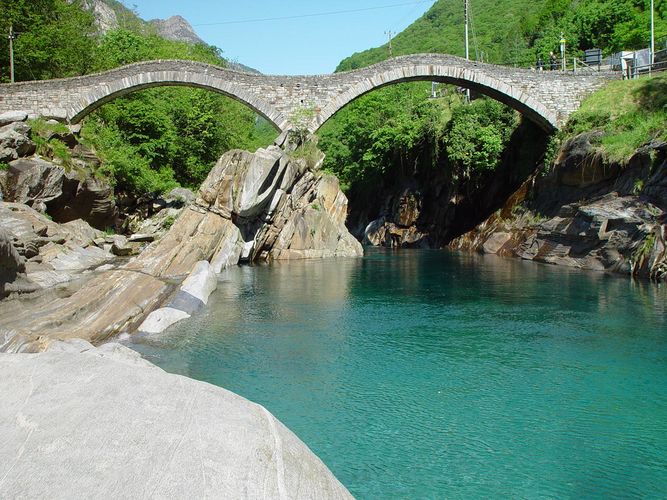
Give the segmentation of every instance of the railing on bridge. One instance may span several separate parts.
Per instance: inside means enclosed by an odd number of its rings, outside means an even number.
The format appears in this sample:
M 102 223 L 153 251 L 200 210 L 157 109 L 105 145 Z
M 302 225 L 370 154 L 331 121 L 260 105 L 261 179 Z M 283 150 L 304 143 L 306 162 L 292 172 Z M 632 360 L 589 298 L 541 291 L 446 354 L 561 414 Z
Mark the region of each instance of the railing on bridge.
M 608 72 L 617 72 L 627 79 L 636 78 L 658 72 L 667 71 L 667 36 L 656 41 L 656 50 L 652 61 L 650 49 L 645 49 L 619 52 L 603 58 L 599 50 L 585 51 L 583 58 L 578 56 L 566 58 L 564 62 L 557 56 L 555 60 L 529 60 L 525 59 L 501 64 L 502 65 L 532 69 L 536 71 L 548 71 L 583 73 Z

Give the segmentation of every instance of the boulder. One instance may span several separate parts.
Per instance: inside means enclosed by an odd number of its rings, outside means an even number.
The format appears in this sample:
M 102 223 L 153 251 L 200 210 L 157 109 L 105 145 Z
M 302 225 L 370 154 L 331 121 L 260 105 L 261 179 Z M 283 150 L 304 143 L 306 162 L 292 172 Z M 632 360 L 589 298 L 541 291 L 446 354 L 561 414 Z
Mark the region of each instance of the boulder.
M 255 154 L 244 151 L 234 150 L 222 156 L 200 188 L 197 203 L 228 217 L 232 214 L 248 219 L 260 215 L 279 187 L 285 170 L 289 162 L 288 158 L 278 147 L 271 147 L 267 149 L 259 149 Z
M 9 111 L 7 112 L 0 113 L 0 127 L 1 127 L 14 122 L 23 122 L 28 119 L 28 113 L 21 111 Z
M 30 128 L 27 124 L 20 122 L 15 122 L 0 128 L 0 161 L 5 162 L 9 162 L 16 159 L 31 155 L 35 152 L 36 148 L 35 144 L 29 139 Z
M 204 304 L 207 304 L 209 296 L 217 287 L 217 276 L 208 261 L 200 261 L 195 266 L 193 270 L 180 287 L 181 292 L 187 293 L 199 300 Z
M 164 198 L 167 203 L 172 203 L 176 202 L 184 205 L 188 205 L 192 203 L 196 200 L 196 196 L 191 190 L 182 187 L 178 187 L 171 190 Z
M 83 219 L 97 229 L 107 229 L 114 226 L 117 213 L 114 197 L 113 188 L 105 181 L 90 177 L 82 180 L 67 174 L 62 196 L 46 203 L 48 213 L 52 216 L 54 221 L 64 223 L 72 220 Z
M 227 225 L 228 231 L 221 240 L 219 246 L 216 250 L 211 260 L 211 265 L 214 272 L 219 274 L 224 269 L 238 264 L 241 258 L 243 252 L 244 244 L 240 230 L 233 225 Z
M 11 161 L 7 175 L 7 199 L 13 202 L 26 204 L 41 211 L 46 211 L 57 222 L 64 223 L 78 219 L 84 219 L 98 229 L 105 229 L 113 225 L 116 211 L 112 187 L 105 182 L 92 178 L 79 179 L 78 175 L 73 172 L 68 173 L 60 166 L 40 158 L 31 158 Z
M 118 344 L 107 344 L 98 348 L 82 343 L 58 343 L 52 351 L 39 354 L 0 354 L 0 434 L 4 438 L 0 450 L 0 464 L 5 464 L 2 496 L 34 498 L 137 498 L 147 496 L 162 498 L 352 498 L 346 489 L 301 441 L 264 408 L 224 389 L 177 375 L 169 374 L 140 358 L 138 354 Z
M 183 320 L 191 317 L 191 315 L 181 310 L 170 307 L 165 307 L 156 310 L 150 313 L 138 328 L 138 332 L 148 334 L 156 334 L 161 333 L 171 326 Z
M 0 299 L 11 293 L 11 285 L 22 276 L 25 276 L 25 262 L 23 258 L 16 250 L 13 245 L 10 233 L 0 226 Z
M 395 195 L 391 195 L 386 198 L 382 212 L 383 216 L 367 224 L 363 232 L 363 241 L 365 245 L 390 247 L 419 247 L 425 245 L 427 235 L 420 230 L 417 224 L 422 208 L 422 198 L 420 192 L 411 187 L 405 187 Z
M 75 245 L 85 247 L 95 244 L 95 240 L 99 239 L 103 236 L 102 232 L 94 228 L 84 220 L 80 219 L 78 219 L 65 223 L 60 226 L 61 230 L 66 233 L 66 240 Z
M 36 285 L 45 288 L 72 281 L 81 276 L 83 271 L 95 268 L 112 260 L 114 256 L 96 247 L 93 241 L 101 236 L 101 232 L 94 229 L 81 219 L 62 225 L 56 224 L 26 205 L 0 202 L 0 225 L 7 231 L 18 254 L 29 260 L 26 265 L 27 278 Z
M 127 237 L 120 235 L 115 235 L 106 239 L 111 241 L 110 252 L 117 256 L 125 257 L 139 254 L 143 247 L 143 243 L 136 241 L 130 242 Z
M 138 243 L 144 243 L 151 242 L 155 240 L 155 236 L 152 234 L 133 234 L 127 239 L 131 243 L 135 242 Z
M 26 204 L 33 207 L 37 204 L 47 202 L 62 196 L 65 179 L 65 173 L 63 168 L 40 158 L 22 159 L 11 161 L 8 172 L 8 186 L 9 198 L 12 202 Z

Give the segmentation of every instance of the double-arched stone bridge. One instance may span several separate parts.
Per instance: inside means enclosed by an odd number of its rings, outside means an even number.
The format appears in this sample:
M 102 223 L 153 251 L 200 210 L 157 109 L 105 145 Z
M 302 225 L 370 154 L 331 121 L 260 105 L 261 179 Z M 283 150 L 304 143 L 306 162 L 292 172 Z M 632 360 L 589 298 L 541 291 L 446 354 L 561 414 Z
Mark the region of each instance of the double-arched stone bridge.
M 313 76 L 273 76 L 245 73 L 202 63 L 175 60 L 142 62 L 101 73 L 65 79 L 0 85 L 0 113 L 7 111 L 24 111 L 29 114 L 75 123 L 106 102 L 131 92 L 157 86 L 180 85 L 203 88 L 219 92 L 244 103 L 266 118 L 282 131 L 292 127 L 297 117 L 309 116 L 307 125 L 313 132 L 341 108 L 356 98 L 377 88 L 395 83 L 420 80 L 440 82 L 466 87 L 496 99 L 514 108 L 548 131 L 558 128 L 580 104 L 584 97 L 602 85 L 611 76 L 599 73 L 577 74 L 558 72 L 542 72 L 480 63 L 442 54 L 420 54 L 393 58 L 366 68 L 336 74 Z

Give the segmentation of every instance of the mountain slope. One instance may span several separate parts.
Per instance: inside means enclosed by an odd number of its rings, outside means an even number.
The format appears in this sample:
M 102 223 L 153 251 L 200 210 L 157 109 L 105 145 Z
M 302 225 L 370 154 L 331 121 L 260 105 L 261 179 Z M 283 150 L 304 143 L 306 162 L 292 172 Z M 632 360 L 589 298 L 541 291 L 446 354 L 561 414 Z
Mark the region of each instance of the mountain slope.
M 648 47 L 649 29 L 648 0 L 470 0 L 471 19 L 470 40 L 470 59 L 502 64 L 515 64 L 526 67 L 534 65 L 539 55 L 545 61 L 551 51 L 558 52 L 561 33 L 566 37 L 568 55 L 581 55 L 582 50 L 598 47 L 606 54 L 622 50 Z M 460 56 L 464 56 L 464 14 L 462 1 L 438 0 L 426 13 L 392 40 L 393 55 L 427 52 L 447 53 Z M 337 71 L 344 71 L 373 64 L 389 57 L 387 44 L 352 55 L 338 65 Z M 667 36 L 667 0 L 655 0 L 657 38 Z
M 506 47 L 511 46 L 513 35 L 522 32 L 521 25 L 527 23 L 525 12 L 537 12 L 547 0 L 471 0 L 471 18 L 474 31 L 470 32 L 471 57 L 475 58 L 475 38 L 479 51 L 484 51 L 484 60 L 499 61 L 505 58 Z M 427 52 L 446 53 L 460 56 L 464 56 L 464 14 L 462 1 L 439 0 L 421 17 L 392 40 L 393 55 Z M 341 71 L 364 66 L 386 59 L 388 55 L 388 48 L 386 44 L 353 55 L 342 61 L 336 70 Z
M 206 44 L 196 33 L 193 28 L 187 20 L 181 16 L 175 15 L 164 20 L 160 19 L 154 19 L 149 21 L 149 24 L 153 25 L 157 30 L 159 35 L 169 40 L 178 41 L 184 41 L 189 43 L 198 44 L 196 43 Z

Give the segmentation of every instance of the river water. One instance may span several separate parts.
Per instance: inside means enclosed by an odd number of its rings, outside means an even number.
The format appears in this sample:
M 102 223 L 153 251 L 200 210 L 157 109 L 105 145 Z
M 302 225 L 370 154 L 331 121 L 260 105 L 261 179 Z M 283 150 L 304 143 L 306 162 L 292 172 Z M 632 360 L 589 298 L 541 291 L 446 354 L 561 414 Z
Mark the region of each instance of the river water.
M 365 258 L 281 263 L 268 266 L 240 267 L 227 272 L 206 309 L 157 338 L 141 340 L 131 346 L 166 370 L 220 385 L 263 405 L 296 433 L 358 498 L 564 498 L 667 498 L 667 288 L 629 279 L 498 258 L 438 251 L 371 250 Z

